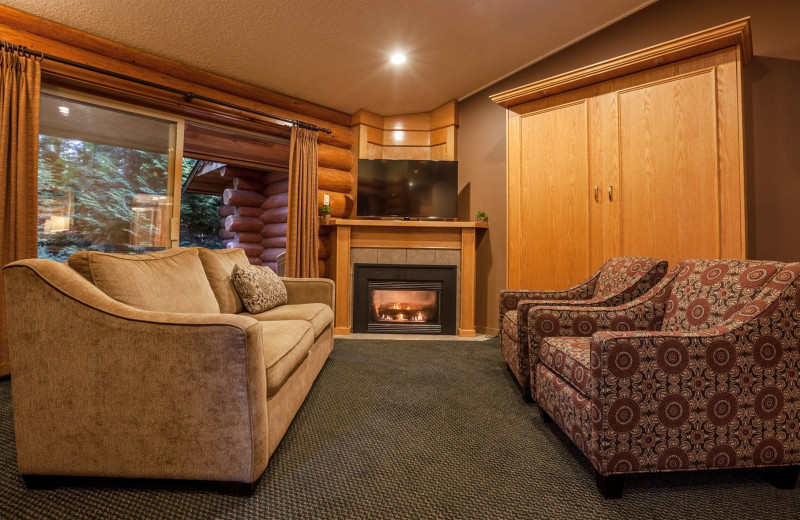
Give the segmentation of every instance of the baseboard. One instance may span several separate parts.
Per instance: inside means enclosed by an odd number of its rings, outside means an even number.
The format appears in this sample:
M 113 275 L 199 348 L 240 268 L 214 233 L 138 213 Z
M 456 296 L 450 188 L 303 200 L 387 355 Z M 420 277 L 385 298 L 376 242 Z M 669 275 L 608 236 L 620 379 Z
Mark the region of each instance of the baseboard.
M 480 326 L 476 326 L 475 329 L 478 334 L 480 334 L 492 337 L 499 335 L 499 328 L 484 327 Z

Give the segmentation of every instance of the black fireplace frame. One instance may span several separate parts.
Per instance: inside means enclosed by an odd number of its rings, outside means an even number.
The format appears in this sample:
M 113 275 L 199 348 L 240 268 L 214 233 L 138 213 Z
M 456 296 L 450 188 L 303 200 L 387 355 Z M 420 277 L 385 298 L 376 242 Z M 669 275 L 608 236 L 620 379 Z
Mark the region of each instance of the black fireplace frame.
M 427 334 L 452 335 L 456 334 L 457 304 L 457 266 L 453 265 L 382 264 L 369 264 L 355 263 L 354 268 L 353 305 L 353 332 Z M 378 289 L 392 289 L 391 282 L 399 282 L 395 289 L 404 290 L 436 290 L 433 284 L 441 283 L 441 290 L 439 300 L 439 324 L 397 323 L 369 323 L 370 306 L 369 297 L 371 288 Z

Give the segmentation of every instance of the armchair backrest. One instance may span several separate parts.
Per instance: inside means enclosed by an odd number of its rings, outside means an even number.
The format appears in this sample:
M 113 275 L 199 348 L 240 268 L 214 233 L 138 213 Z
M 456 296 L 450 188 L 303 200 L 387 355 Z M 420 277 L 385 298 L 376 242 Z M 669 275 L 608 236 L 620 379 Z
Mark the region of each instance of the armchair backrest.
M 609 259 L 602 267 L 593 296 L 594 300 L 602 300 L 608 297 L 625 293 L 634 285 L 643 284 L 644 290 L 632 296 L 637 297 L 655 284 L 663 277 L 667 267 L 667 261 L 652 258 L 627 256 Z
M 706 329 L 720 324 L 738 312 L 749 303 L 755 300 L 758 295 L 769 283 L 784 264 L 778 262 L 743 260 L 697 259 L 682 262 L 680 270 L 675 276 L 670 296 L 667 302 L 662 328 L 665 331 L 696 331 Z

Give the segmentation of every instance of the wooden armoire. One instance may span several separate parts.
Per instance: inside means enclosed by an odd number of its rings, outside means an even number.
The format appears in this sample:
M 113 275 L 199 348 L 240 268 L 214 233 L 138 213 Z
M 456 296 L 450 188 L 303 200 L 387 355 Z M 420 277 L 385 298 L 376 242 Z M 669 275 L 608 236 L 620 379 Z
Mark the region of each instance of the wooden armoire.
M 749 19 L 744 19 L 492 96 L 493 101 L 507 108 L 507 287 L 543 290 L 565 288 L 583 280 L 609 258 L 624 255 L 649 256 L 667 259 L 671 265 L 686 258 L 745 258 L 746 247 L 741 68 L 752 54 Z

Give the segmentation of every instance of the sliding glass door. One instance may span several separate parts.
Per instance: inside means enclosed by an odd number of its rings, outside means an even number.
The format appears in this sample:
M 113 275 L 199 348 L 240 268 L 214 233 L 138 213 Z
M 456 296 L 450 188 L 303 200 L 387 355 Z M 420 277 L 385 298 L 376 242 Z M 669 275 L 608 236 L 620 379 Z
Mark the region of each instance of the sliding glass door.
M 39 154 L 39 257 L 64 261 L 73 251 L 94 250 L 121 252 L 142 252 L 169 248 L 177 238 L 177 218 L 175 201 L 180 181 L 178 156 L 179 128 L 184 123 L 133 109 L 101 104 L 95 100 L 88 100 L 57 93 L 43 93 L 41 99 Z

